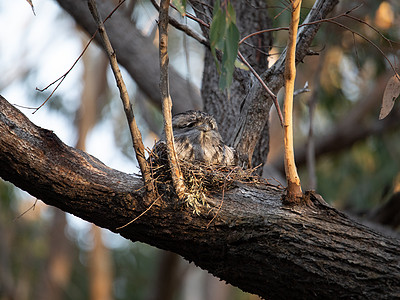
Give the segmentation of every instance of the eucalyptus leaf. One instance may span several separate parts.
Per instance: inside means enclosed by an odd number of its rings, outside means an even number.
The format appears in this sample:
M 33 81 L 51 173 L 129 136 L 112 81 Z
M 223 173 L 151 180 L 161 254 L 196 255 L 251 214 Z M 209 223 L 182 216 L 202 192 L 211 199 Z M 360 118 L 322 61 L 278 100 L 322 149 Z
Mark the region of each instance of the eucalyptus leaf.
M 187 1 L 185 0 L 172 0 L 173 5 L 174 5 L 181 15 L 184 16 L 186 15 L 186 7 Z

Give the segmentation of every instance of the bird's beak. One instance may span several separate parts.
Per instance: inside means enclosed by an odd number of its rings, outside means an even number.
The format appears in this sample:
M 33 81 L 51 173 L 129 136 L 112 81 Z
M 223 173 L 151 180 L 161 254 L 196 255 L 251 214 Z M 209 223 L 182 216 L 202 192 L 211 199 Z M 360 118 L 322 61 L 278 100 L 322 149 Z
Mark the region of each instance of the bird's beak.
M 202 131 L 206 132 L 211 130 L 211 127 L 207 124 L 202 124 L 198 126 L 198 129 Z

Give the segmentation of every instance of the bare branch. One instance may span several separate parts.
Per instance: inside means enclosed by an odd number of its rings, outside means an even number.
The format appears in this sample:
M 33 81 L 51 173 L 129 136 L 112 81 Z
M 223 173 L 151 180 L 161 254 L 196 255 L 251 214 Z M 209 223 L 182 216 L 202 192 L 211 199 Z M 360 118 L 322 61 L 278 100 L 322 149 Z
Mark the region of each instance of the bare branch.
M 46 90 L 51 86 L 58 82 L 58 83 L 51 93 L 40 106 L 37 107 L 32 114 L 33 114 L 37 111 L 44 105 L 45 105 L 68 75 L 73 69 L 78 62 L 82 57 L 86 51 L 89 46 L 97 35 L 98 30 L 96 30 L 88 41 L 78 57 L 69 69 L 64 74 L 44 88 L 41 89 L 37 88 L 35 89 L 41 92 L 42 92 Z M 105 19 L 104 24 L 112 15 L 125 1 L 126 0 L 123 0 L 113 9 Z
M 108 37 L 107 33 L 96 6 L 95 0 L 88 0 L 89 8 L 97 24 L 99 33 L 102 39 L 105 50 L 109 58 L 111 66 L 120 94 L 124 109 L 126 115 L 137 160 L 138 161 L 145 185 L 148 192 L 153 192 L 152 182 L 149 165 L 146 160 L 145 155 L 144 147 L 141 134 L 137 126 L 127 90 L 119 68 L 115 52 Z
M 400 80 L 400 76 L 397 72 L 395 67 L 393 65 L 389 58 L 385 55 L 381 48 L 372 41 L 365 36 L 340 23 L 336 21 L 330 20 L 325 20 L 325 22 L 328 22 L 334 24 L 347 30 L 360 37 L 366 41 L 370 44 L 377 50 L 378 50 L 388 63 L 391 67 L 394 73 L 399 80 Z
M 284 109 L 284 152 L 285 156 L 284 160 L 285 166 L 285 171 L 287 182 L 287 193 L 285 200 L 289 203 L 298 203 L 302 196 L 302 192 L 301 188 L 299 175 L 298 175 L 294 157 L 293 128 L 293 107 L 294 85 L 296 74 L 296 64 L 295 60 L 296 50 L 296 41 L 302 0 L 293 0 L 291 4 L 291 19 L 289 28 L 288 41 L 285 64 L 285 86 Z
M 241 156 L 245 163 L 250 164 L 254 150 L 267 123 L 270 109 L 273 100 L 269 95 L 265 93 L 261 84 L 254 82 L 247 96 L 242 103 L 239 119 L 235 120 L 236 126 L 231 135 L 228 143 L 234 146 Z M 265 83 L 266 81 L 271 91 L 275 94 L 279 91 L 284 84 L 284 66 L 286 50 L 284 50 L 275 64 L 260 76 Z M 316 23 L 300 28 L 298 32 L 296 50 L 296 63 L 300 62 L 309 52 L 309 47 L 313 39 L 321 24 L 322 23 Z M 304 21 L 305 24 L 317 21 L 326 16 L 334 7 L 339 0 L 317 0 Z
M 238 55 L 240 58 L 244 63 L 250 70 L 260 83 L 269 95 L 272 98 L 277 111 L 280 122 L 283 127 L 283 118 L 277 98 L 275 94 L 270 90 L 266 84 L 261 78 L 259 75 L 254 69 L 243 56 L 240 51 L 238 51 Z
M 201 36 L 190 28 L 191 27 L 182 24 L 175 19 L 170 16 L 168 22 L 177 29 L 180 30 L 185 33 L 189 36 L 196 40 L 200 43 L 209 48 L 210 47 L 209 42 L 207 39 Z M 153 6 L 157 9 L 155 10 L 160 11 L 160 7 L 155 0 L 151 0 Z M 189 17 L 189 13 L 185 16 Z M 195 19 L 199 20 L 198 18 Z
M 119 8 L 106 23 L 107 31 L 114 49 L 118 55 L 119 64 L 123 65 L 135 81 L 140 89 L 153 104 L 161 109 L 161 103 L 159 87 L 159 64 L 157 60 L 158 50 L 153 44 L 152 38 L 144 36 L 134 25 L 127 14 Z M 201 109 L 202 105 L 202 101 L 198 89 L 188 82 L 172 68 L 169 73 L 171 82 L 170 88 L 170 92 L 175 101 L 174 109 L 174 113 L 185 111 L 191 109 Z M 98 29 L 87 7 L 86 1 L 76 0 L 57 0 L 60 6 L 68 12 L 76 21 L 90 36 Z M 97 2 L 100 15 L 105 16 L 116 8 L 112 1 L 104 0 L 98 0 Z M 101 38 L 97 35 L 95 39 L 101 45 Z
M 168 50 L 168 20 L 169 0 L 161 0 L 160 4 L 159 21 L 159 46 L 160 68 L 160 87 L 162 103 L 162 108 L 164 119 L 164 134 L 165 132 L 167 151 L 169 164 L 171 171 L 171 175 L 174 187 L 179 199 L 183 199 L 185 194 L 185 186 L 182 173 L 178 161 L 178 157 L 175 149 L 172 125 L 172 102 L 169 91 L 169 84 L 168 67 L 169 63 Z

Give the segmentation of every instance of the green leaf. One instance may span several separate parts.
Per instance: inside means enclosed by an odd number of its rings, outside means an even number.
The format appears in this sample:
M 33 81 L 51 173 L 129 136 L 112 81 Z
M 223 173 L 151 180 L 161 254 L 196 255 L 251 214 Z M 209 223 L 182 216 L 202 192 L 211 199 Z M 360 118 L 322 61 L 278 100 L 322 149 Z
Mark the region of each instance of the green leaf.
M 185 0 L 172 0 L 173 5 L 174 5 L 181 15 L 181 16 L 185 16 L 186 14 L 186 5 L 187 1 Z
M 222 49 L 223 45 L 223 41 L 225 33 L 225 29 L 226 25 L 225 20 L 225 13 L 220 9 L 222 8 L 217 8 L 219 9 L 215 12 L 210 28 L 210 44 L 211 48 L 218 49 Z
M 210 43 L 211 51 L 215 61 L 220 77 L 219 83 L 220 89 L 228 89 L 232 82 L 235 63 L 237 57 L 238 47 L 240 36 L 239 31 L 236 25 L 236 14 L 233 7 L 229 1 L 227 2 L 226 10 L 221 8 L 219 0 L 215 2 L 213 13 L 213 19 L 210 28 Z M 217 57 L 217 50 L 222 51 L 222 63 L 220 64 Z
M 222 61 L 222 72 L 221 72 L 219 85 L 221 89 L 229 88 L 232 82 L 233 77 L 233 73 L 235 66 L 235 62 L 237 57 L 238 49 L 238 44 L 240 36 L 237 26 L 233 23 L 230 23 L 227 27 L 226 33 L 226 37 L 224 41 L 224 45 Z
M 219 1 L 216 1 L 213 14 L 214 15 L 210 28 L 210 45 L 211 51 L 215 61 L 218 71 L 219 72 L 220 72 L 220 68 L 216 53 L 216 49 L 221 50 L 223 47 L 223 42 L 225 30 L 225 18 L 224 13 L 219 6 Z
M 227 9 L 227 19 L 229 22 L 230 23 L 236 24 L 236 14 L 234 9 L 230 2 L 228 2 Z
M 243 63 L 237 59 L 235 61 L 235 67 L 246 71 L 249 71 L 249 68 Z

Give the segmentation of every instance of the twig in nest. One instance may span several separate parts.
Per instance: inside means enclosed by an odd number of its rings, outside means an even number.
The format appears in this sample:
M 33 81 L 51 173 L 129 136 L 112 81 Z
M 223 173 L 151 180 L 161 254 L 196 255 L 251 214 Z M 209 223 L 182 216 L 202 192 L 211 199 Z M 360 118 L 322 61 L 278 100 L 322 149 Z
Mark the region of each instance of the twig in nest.
M 222 192 L 224 198 L 225 192 L 231 188 L 237 183 L 255 183 L 270 184 L 267 180 L 260 177 L 254 173 L 256 168 L 244 170 L 236 166 L 209 165 L 199 162 L 193 163 L 185 161 L 180 161 L 180 164 L 186 188 L 186 192 L 183 201 L 187 207 L 191 209 L 194 214 L 200 215 L 202 208 L 208 207 L 207 198 L 209 195 Z M 165 143 L 156 145 L 155 151 L 150 152 L 149 158 L 152 171 L 155 188 L 167 194 L 174 190 L 171 187 L 172 183 L 170 171 L 168 167 L 168 163 L 165 152 Z
M 208 224 L 206 225 L 206 229 L 208 229 L 211 223 L 212 223 L 219 213 L 222 207 L 224 200 L 224 196 L 226 188 L 226 180 L 232 173 L 234 169 L 226 176 L 226 177 L 224 181 L 224 185 L 222 191 L 222 197 L 221 202 L 215 214 Z

